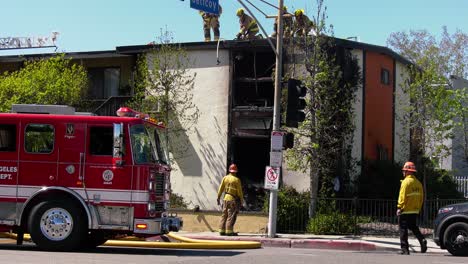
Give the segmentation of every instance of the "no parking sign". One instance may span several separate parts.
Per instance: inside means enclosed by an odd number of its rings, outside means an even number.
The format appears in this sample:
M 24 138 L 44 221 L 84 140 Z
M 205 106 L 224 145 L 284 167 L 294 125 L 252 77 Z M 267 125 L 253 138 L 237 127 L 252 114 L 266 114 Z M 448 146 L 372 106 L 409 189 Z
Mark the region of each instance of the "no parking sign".
M 266 166 L 265 177 L 265 181 L 264 188 L 266 189 L 273 190 L 277 190 L 279 185 L 280 168 L 278 167 L 274 167 Z

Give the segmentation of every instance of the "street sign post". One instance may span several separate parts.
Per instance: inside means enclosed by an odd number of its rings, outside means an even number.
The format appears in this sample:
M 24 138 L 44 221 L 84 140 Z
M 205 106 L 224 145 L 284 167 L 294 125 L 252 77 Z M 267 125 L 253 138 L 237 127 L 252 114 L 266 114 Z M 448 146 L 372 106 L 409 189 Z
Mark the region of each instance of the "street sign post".
M 274 167 L 266 166 L 265 175 L 265 182 L 264 187 L 265 189 L 274 190 L 278 190 L 279 183 L 280 169 L 279 167 Z
M 191 8 L 210 13 L 214 14 L 219 15 L 219 0 L 190 0 L 190 6 Z
M 275 167 L 282 167 L 282 159 L 283 153 L 280 151 L 271 151 L 270 154 L 270 166 Z
M 272 131 L 271 136 L 271 151 L 282 151 L 283 147 L 283 137 L 284 133 L 280 131 Z

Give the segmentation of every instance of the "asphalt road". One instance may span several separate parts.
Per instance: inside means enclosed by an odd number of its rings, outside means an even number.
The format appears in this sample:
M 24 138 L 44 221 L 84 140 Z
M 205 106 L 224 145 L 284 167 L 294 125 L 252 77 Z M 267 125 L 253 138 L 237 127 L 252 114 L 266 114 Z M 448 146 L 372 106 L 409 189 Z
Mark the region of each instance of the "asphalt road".
M 267 248 L 248 250 L 191 250 L 124 248 L 110 247 L 100 247 L 93 251 L 81 252 L 47 252 L 41 251 L 31 242 L 17 248 L 12 240 L 0 239 L 0 264 L 6 263 L 11 264 L 30 263 L 39 264 L 62 263 L 60 264 L 71 263 L 83 264 L 90 263 L 108 264 L 125 263 L 135 263 L 168 264 L 172 263 L 205 264 L 217 263 L 230 264 L 284 264 L 288 263 L 349 264 L 375 263 L 390 264 L 400 263 L 417 264 L 468 264 L 468 258 L 454 257 L 447 253 L 413 254 L 409 256 L 403 256 L 397 255 L 393 252 L 374 252 L 327 250 L 299 249 L 289 248 Z

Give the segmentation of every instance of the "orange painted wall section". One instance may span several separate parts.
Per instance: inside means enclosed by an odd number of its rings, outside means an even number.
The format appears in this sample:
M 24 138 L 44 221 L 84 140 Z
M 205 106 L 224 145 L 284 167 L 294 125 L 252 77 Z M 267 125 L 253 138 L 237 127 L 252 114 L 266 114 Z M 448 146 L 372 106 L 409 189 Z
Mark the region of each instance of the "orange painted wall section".
M 393 63 L 393 58 L 386 55 L 367 51 L 366 55 L 365 84 L 365 111 L 364 136 L 364 158 L 374 160 L 379 158 L 377 146 L 380 145 L 387 149 L 388 156 L 388 160 L 392 160 L 393 150 L 392 142 L 393 130 L 393 83 L 395 79 Z M 381 83 L 381 73 L 382 67 L 390 72 L 390 81 L 388 85 Z

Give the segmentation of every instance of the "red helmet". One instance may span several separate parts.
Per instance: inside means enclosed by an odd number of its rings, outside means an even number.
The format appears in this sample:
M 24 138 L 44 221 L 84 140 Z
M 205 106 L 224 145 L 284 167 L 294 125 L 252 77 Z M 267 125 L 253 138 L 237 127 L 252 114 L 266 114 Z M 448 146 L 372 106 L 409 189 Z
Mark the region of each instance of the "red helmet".
M 229 172 L 233 173 L 237 173 L 238 171 L 238 169 L 236 165 L 235 164 L 231 164 L 229 168 Z
M 404 171 L 417 172 L 415 164 L 413 162 L 409 162 L 409 161 L 405 163 L 402 169 Z

